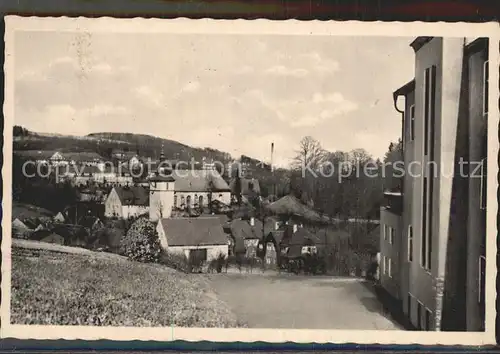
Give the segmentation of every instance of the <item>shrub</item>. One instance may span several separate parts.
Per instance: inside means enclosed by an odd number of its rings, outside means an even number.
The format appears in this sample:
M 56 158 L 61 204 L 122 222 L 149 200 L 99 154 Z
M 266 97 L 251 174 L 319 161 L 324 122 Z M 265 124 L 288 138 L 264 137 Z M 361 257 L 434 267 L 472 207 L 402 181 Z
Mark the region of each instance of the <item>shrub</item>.
M 213 260 L 214 262 L 215 268 L 217 272 L 217 273 L 221 273 L 223 268 L 226 264 L 226 257 L 223 253 L 219 253 L 215 259 Z
M 120 242 L 120 253 L 132 260 L 144 262 L 158 262 L 161 253 L 161 249 L 158 237 L 154 223 L 145 218 L 140 218 L 135 221 Z
M 158 262 L 171 268 L 187 273 L 191 272 L 191 271 L 188 259 L 184 254 L 174 253 L 162 250 L 160 254 Z
M 195 255 L 191 255 L 188 260 L 189 267 L 189 271 L 192 272 L 197 273 L 201 273 L 202 271 L 203 265 L 204 267 L 205 261 L 200 257 L 196 257 Z

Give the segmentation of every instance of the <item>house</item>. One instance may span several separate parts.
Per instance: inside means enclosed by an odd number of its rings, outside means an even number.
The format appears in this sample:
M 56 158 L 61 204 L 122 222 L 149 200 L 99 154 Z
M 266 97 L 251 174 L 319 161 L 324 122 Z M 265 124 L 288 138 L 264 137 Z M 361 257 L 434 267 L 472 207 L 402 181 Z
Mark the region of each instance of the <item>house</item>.
M 87 229 L 92 231 L 100 228 L 104 227 L 104 225 L 102 221 L 97 217 L 90 215 L 86 215 L 88 216 L 84 216 L 78 221 L 78 225 L 82 226 Z
M 30 240 L 40 241 L 41 242 L 52 243 L 56 244 L 63 245 L 65 244 L 65 240 L 64 237 L 48 229 L 39 229 L 41 230 L 36 230 L 31 233 L 29 237 Z
M 62 237 L 63 237 L 65 245 L 76 247 L 87 247 L 88 234 L 87 230 L 83 227 L 79 225 L 65 224 L 55 224 L 49 229 L 45 229 L 38 232 L 45 232 L 46 236 L 42 237 L 39 236 L 40 240 L 48 236 L 52 233 L 54 233 Z
M 105 201 L 105 217 L 114 217 L 126 219 L 139 216 L 148 213 L 150 204 L 149 195 L 149 191 L 147 188 L 140 186 L 114 186 Z
M 252 200 L 252 199 L 260 196 L 261 194 L 260 185 L 258 180 L 254 178 L 239 178 L 239 180 L 241 191 L 241 195 L 244 199 L 248 200 Z M 236 178 L 232 178 L 230 185 L 231 191 L 234 196 L 237 192 L 237 185 L 238 181 Z
M 174 200 L 173 202 L 174 208 L 182 209 L 193 208 L 208 207 L 209 203 L 216 200 L 226 205 L 230 205 L 231 197 L 230 187 L 216 170 L 183 170 L 173 169 L 169 175 L 175 180 Z
M 94 172 L 93 176 L 93 180 L 98 183 L 109 185 L 132 185 L 134 181 L 133 177 L 130 171 L 126 166 L 120 165 L 116 166 L 103 163 L 97 165 L 98 170 Z
M 13 220 L 11 225 L 13 229 L 15 228 L 21 230 L 27 230 L 30 228 L 27 225 L 17 218 Z
M 234 243 L 234 248 L 233 250 L 235 254 L 243 254 L 247 257 L 252 258 L 256 256 L 259 244 L 263 239 L 263 229 L 262 222 L 254 217 L 250 217 L 249 219 L 235 219 L 229 222 L 228 226 Z
M 416 328 L 436 331 L 445 330 L 484 331 L 485 307 L 485 271 L 487 176 L 487 133 L 489 102 L 488 91 L 488 39 L 484 38 L 436 37 L 419 37 L 410 44 L 415 52 L 415 78 L 393 93 L 395 109 L 402 114 L 402 135 L 405 172 L 400 193 L 385 193 L 385 205 L 381 208 L 380 249 L 380 281 L 383 288 L 400 302 L 402 311 Z M 439 161 L 439 170 L 452 172 L 436 173 L 434 161 Z M 465 157 L 467 173 L 461 171 Z
M 311 232 L 304 228 L 298 227 L 298 225 L 294 225 L 286 231 L 281 242 L 282 250 L 282 254 L 286 255 L 286 257 L 290 259 L 302 257 L 305 253 L 317 253 L 317 248 L 316 244 L 318 240 L 316 238 Z
M 24 223 L 17 218 L 13 220 L 11 225 L 12 229 L 12 236 L 18 238 L 24 238 L 22 239 L 28 238 L 32 230 Z
M 96 166 L 104 160 L 102 156 L 95 152 L 89 151 L 82 151 L 78 152 L 66 152 L 62 153 L 61 157 L 63 161 L 67 162 L 72 165 Z
M 56 222 L 64 223 L 66 220 L 65 216 L 61 213 L 63 212 L 59 212 L 53 217 L 53 221 Z
M 322 215 L 308 206 L 304 204 L 298 199 L 292 195 L 287 195 L 268 205 L 267 209 L 275 215 L 277 215 L 283 218 L 290 217 L 298 218 L 302 220 L 310 222 L 325 223 L 329 222 L 329 218 Z
M 188 258 L 195 257 L 204 261 L 210 261 L 217 258 L 219 255 L 228 256 L 228 239 L 219 220 L 213 217 L 200 217 L 196 218 L 164 218 L 159 221 L 157 227 L 158 234 L 162 248 L 169 252 L 185 255 Z

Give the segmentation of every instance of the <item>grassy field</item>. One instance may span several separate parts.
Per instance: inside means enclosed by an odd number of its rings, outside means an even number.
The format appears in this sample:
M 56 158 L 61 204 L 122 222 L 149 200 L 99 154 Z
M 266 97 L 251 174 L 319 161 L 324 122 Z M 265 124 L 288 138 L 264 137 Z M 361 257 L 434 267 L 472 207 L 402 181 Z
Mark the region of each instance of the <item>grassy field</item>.
M 15 324 L 69 325 L 132 326 L 228 327 L 234 327 L 238 325 L 235 315 L 224 302 L 218 300 L 206 279 L 199 275 L 187 275 L 159 265 L 145 264 L 112 258 L 94 257 L 87 255 L 58 253 L 46 251 L 13 247 L 12 255 L 11 321 Z

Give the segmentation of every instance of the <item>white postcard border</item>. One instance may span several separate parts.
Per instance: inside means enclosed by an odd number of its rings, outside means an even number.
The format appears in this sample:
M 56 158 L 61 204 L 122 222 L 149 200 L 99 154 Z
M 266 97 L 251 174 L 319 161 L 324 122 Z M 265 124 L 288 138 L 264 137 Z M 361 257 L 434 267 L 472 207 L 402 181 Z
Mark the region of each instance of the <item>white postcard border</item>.
M 57 31 L 96 32 L 191 33 L 264 34 L 354 36 L 403 36 L 407 37 L 430 36 L 467 37 L 490 37 L 490 67 L 499 67 L 499 50 L 500 31 L 497 23 L 476 24 L 439 22 L 435 23 L 414 22 L 306 21 L 289 20 L 285 21 L 257 20 L 216 20 L 210 19 L 192 20 L 183 18 L 170 20 L 134 18 L 130 19 L 69 17 L 49 18 L 6 16 L 5 21 L 5 63 L 4 144 L 3 151 L 4 163 L 2 170 L 4 193 L 2 226 L 3 230 L 2 245 L 2 297 L 0 337 L 24 339 L 71 339 L 94 340 L 103 339 L 124 341 L 141 340 L 170 341 L 174 340 L 228 342 L 239 341 L 243 342 L 348 343 L 371 344 L 484 345 L 495 344 L 496 258 L 496 239 L 497 231 L 496 222 L 498 210 L 497 191 L 498 187 L 497 174 L 491 173 L 488 177 L 487 241 L 486 290 L 486 332 L 433 332 L 411 331 L 336 330 L 258 329 L 239 329 L 189 328 L 169 327 L 157 328 L 16 325 L 10 323 L 10 301 L 11 273 L 11 262 L 12 152 L 12 132 L 14 112 L 14 84 L 12 74 L 14 70 L 14 39 L 16 31 Z M 498 171 L 497 159 L 499 148 L 498 132 L 500 112 L 496 109 L 490 112 L 488 119 L 488 171 Z M 499 70 L 490 70 L 490 86 L 489 97 L 490 107 L 498 108 L 499 86 Z

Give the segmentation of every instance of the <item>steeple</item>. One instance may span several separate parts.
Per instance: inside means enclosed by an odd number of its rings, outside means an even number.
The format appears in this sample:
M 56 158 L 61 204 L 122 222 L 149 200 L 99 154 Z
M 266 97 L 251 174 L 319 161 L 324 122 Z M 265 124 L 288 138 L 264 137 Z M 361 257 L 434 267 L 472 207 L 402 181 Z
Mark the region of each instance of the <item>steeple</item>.
M 160 161 L 164 161 L 165 160 L 164 149 L 164 144 L 162 143 L 160 155 Z

